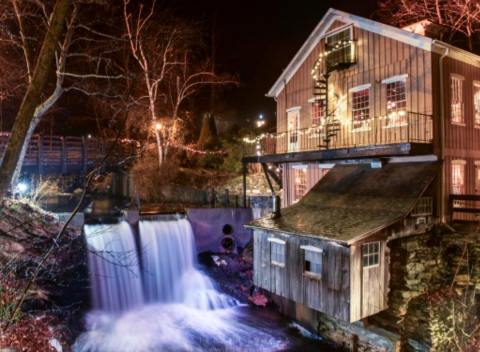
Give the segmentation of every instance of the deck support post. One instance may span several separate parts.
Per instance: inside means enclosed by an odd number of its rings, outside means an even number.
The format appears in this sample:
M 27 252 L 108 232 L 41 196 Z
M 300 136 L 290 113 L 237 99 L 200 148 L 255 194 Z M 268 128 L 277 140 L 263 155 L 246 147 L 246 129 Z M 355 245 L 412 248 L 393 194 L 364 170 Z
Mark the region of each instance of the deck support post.
M 244 162 L 242 166 L 243 178 L 243 206 L 246 207 L 247 207 L 247 176 L 248 170 L 247 163 Z

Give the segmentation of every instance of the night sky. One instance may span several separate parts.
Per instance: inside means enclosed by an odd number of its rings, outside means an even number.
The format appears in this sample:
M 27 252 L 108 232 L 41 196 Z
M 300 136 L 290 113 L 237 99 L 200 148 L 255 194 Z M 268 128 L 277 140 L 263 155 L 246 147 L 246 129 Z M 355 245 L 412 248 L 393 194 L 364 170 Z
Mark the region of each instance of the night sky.
M 241 82 L 240 88 L 232 88 L 223 93 L 221 103 L 229 108 L 227 113 L 243 124 L 262 113 L 269 119 L 274 119 L 275 107 L 273 99 L 264 96 L 312 31 L 327 10 L 331 7 L 370 18 L 375 9 L 376 0 L 351 1 L 343 0 L 336 1 L 326 0 L 309 1 L 301 0 L 256 0 L 236 1 L 214 0 L 171 0 L 172 6 L 182 15 L 203 21 L 208 27 L 215 23 L 216 60 L 220 70 L 238 74 Z

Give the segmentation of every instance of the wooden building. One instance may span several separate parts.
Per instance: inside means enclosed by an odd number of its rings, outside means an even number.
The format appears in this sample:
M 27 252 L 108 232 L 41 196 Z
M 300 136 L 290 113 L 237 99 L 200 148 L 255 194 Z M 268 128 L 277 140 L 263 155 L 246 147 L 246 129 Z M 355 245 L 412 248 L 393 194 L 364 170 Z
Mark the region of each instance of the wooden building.
M 480 203 L 480 57 L 471 53 L 425 36 L 423 24 L 403 29 L 397 28 L 330 8 L 267 94 L 277 101 L 277 131 L 246 142 L 243 162 L 275 165 L 281 168 L 283 189 L 281 217 L 261 219 L 253 223 L 255 243 L 254 269 L 255 284 L 292 302 L 346 321 L 357 321 L 387 308 L 388 254 L 386 243 L 391 237 L 424 232 L 435 221 L 450 221 L 454 210 L 457 219 L 471 220 L 476 218 Z

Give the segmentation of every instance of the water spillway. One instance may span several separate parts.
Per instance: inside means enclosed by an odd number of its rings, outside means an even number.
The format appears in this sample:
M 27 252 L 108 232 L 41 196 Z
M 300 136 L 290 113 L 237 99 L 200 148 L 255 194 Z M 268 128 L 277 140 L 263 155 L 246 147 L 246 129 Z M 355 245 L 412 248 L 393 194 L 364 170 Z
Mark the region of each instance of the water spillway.
M 128 223 L 122 222 L 118 224 L 104 225 L 93 225 L 85 226 L 85 235 L 88 247 L 88 256 L 92 303 L 94 309 L 110 312 L 119 312 L 128 310 L 142 305 L 144 301 L 142 283 L 137 253 L 132 231 Z
M 235 305 L 235 300 L 217 291 L 210 279 L 196 268 L 196 251 L 192 228 L 187 218 L 178 220 L 158 221 L 141 221 L 139 225 L 142 246 L 141 251 L 144 268 L 144 280 L 145 298 L 147 302 L 182 303 L 194 308 L 205 310 L 226 308 Z

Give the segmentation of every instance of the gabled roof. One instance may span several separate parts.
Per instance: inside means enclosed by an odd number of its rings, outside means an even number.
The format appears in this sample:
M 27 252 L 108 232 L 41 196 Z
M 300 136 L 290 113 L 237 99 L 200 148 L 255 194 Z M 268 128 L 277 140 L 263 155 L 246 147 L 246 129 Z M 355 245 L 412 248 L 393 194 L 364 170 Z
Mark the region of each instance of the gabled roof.
M 293 76 L 325 35 L 334 21 L 340 21 L 371 32 L 429 51 L 433 50 L 438 53 L 443 54 L 445 46 L 449 48 L 448 56 L 461 61 L 480 67 L 480 57 L 474 54 L 439 41 L 396 27 L 385 24 L 362 17 L 338 10 L 330 8 L 323 17 L 308 38 L 266 95 L 269 97 L 278 97 L 284 86 Z
M 344 165 L 337 165 L 310 190 L 299 202 L 281 210 L 281 217 L 275 219 L 270 216 L 253 221 L 247 226 L 257 228 L 331 240 L 345 244 L 352 244 L 394 224 L 401 220 L 411 212 L 422 195 L 438 173 L 439 167 L 437 162 L 410 162 L 408 163 L 389 163 L 380 168 L 373 168 L 368 164 Z

